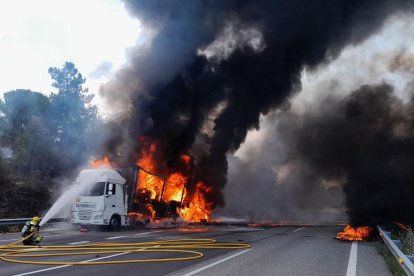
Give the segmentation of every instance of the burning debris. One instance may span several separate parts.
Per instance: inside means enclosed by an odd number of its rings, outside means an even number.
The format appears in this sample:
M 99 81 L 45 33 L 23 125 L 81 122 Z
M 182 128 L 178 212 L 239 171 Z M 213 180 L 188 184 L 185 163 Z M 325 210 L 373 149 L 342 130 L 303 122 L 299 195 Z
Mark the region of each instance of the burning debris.
M 373 228 L 366 226 L 361 227 L 357 227 L 355 228 L 349 225 L 347 225 L 342 232 L 339 232 L 336 237 L 336 239 L 340 240 L 349 241 L 366 241 L 370 239 L 372 237 L 373 233 Z
M 158 153 L 156 144 L 152 143 L 148 149 L 143 149 L 141 153 L 141 157 L 136 164 L 142 168 L 139 173 L 138 178 L 136 196 L 146 203 L 147 209 L 153 218 L 161 215 L 154 212 L 154 201 L 156 205 L 162 205 L 161 209 L 169 208 L 173 213 L 177 212 L 185 221 L 191 221 L 210 220 L 212 207 L 206 200 L 206 196 L 211 193 L 211 187 L 207 187 L 204 183 L 199 182 L 195 185 L 193 184 L 192 169 L 193 164 L 191 156 L 182 154 L 177 161 L 176 166 L 164 177 L 159 175 L 163 173 L 156 161 L 156 157 Z

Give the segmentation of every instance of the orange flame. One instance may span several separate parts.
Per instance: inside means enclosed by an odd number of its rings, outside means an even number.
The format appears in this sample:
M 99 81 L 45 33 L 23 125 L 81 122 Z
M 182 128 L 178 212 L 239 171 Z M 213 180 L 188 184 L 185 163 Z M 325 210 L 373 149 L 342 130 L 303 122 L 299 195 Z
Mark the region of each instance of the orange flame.
M 149 195 L 148 199 L 161 201 L 167 203 L 174 201 L 180 203 L 185 203 L 185 207 L 178 208 L 178 212 L 184 220 L 189 221 L 209 220 L 212 212 L 212 204 L 206 200 L 206 195 L 212 192 L 211 188 L 200 182 L 196 186 L 194 192 L 188 192 L 186 188 L 189 181 L 189 176 L 179 172 L 172 172 L 165 178 L 154 173 L 158 171 L 158 167 L 155 161 L 155 156 L 157 153 L 157 147 L 155 143 L 151 143 L 149 147 L 141 151 L 141 157 L 136 164 L 145 170 L 139 170 L 137 184 L 137 193 L 142 195 L 146 193 Z M 181 155 L 180 159 L 185 165 L 188 170 L 190 167 L 191 156 L 187 155 Z M 147 209 L 151 214 L 151 218 L 154 219 L 156 214 L 153 207 L 148 204 Z M 145 139 L 140 139 L 145 143 Z
M 412 231 L 411 227 L 402 223 L 398 222 L 394 222 L 399 228 L 407 232 L 412 232 Z
M 180 159 L 186 164 L 187 168 L 189 167 L 191 159 L 192 158 L 188 155 L 183 154 L 183 155 L 180 156 Z
M 176 172 L 169 175 L 166 181 L 166 184 L 164 192 L 163 197 L 164 200 L 169 201 L 173 200 L 179 202 L 181 202 L 181 200 L 183 196 L 185 184 L 187 183 L 188 178 L 184 176 L 180 173 Z
M 90 167 L 95 168 L 112 168 L 113 166 L 113 165 L 107 156 L 105 156 L 101 159 L 98 159 L 90 161 Z
M 137 190 L 146 191 L 150 193 L 150 199 L 155 199 L 160 196 L 164 183 L 164 179 L 158 176 L 150 174 L 142 170 L 140 170 L 138 174 L 137 184 Z M 156 168 L 154 160 L 154 155 L 156 151 L 156 144 L 151 144 L 148 150 L 143 150 L 141 153 L 141 159 L 137 161 L 137 165 L 149 172 L 155 172 Z
M 209 220 L 211 216 L 212 212 L 212 204 L 208 202 L 205 197 L 206 195 L 211 193 L 212 191 L 211 187 L 207 187 L 204 183 L 200 182 L 196 185 L 196 189 L 192 197 L 186 202 L 190 202 L 186 205 L 189 207 L 184 207 L 179 209 L 179 212 L 183 219 L 187 221 L 194 221 Z M 185 199 L 187 199 L 187 194 L 185 194 Z
M 355 241 L 362 241 L 366 240 L 371 236 L 373 232 L 372 228 L 367 226 L 354 228 L 349 225 L 347 225 L 342 232 L 339 232 L 336 237 L 336 238 L 340 240 Z

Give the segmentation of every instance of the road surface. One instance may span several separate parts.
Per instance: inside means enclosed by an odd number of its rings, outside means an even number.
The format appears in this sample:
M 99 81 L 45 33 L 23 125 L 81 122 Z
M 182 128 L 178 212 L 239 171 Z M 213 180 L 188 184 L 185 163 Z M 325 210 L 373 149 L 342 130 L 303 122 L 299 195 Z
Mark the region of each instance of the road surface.
M 279 227 L 269 228 L 233 226 L 201 226 L 193 227 L 166 229 L 154 229 L 126 230 L 118 232 L 105 232 L 91 231 L 83 234 L 76 230 L 58 230 L 44 232 L 44 245 L 75 245 L 112 242 L 125 243 L 188 238 L 210 238 L 222 242 L 239 242 L 251 244 L 251 248 L 231 250 L 220 249 L 198 250 L 204 253 L 204 257 L 198 260 L 155 263 L 78 266 L 56 266 L 17 264 L 0 261 L 0 274 L 4 276 L 9 275 L 100 275 L 186 275 L 302 275 L 391 275 L 386 266 L 384 259 L 378 253 L 374 242 L 360 243 L 344 242 L 334 239 L 335 235 L 344 228 L 339 226 L 315 227 Z M 129 253 L 92 256 L 53 257 L 53 261 L 127 260 L 133 258 L 149 258 L 166 257 L 166 253 L 152 252 L 141 255 Z M 8 244 L 20 239 L 20 235 L 16 233 L 0 234 L 0 244 Z M 178 253 L 167 253 L 169 257 L 176 257 Z

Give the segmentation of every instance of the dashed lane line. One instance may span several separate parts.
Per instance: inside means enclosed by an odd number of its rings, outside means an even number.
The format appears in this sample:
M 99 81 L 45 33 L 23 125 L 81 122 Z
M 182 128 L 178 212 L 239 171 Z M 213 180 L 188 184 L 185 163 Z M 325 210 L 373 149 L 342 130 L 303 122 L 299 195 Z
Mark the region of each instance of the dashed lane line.
M 306 227 L 302 227 L 300 228 L 296 229 L 292 232 L 297 232 L 305 228 Z
M 128 236 L 113 236 L 115 237 L 110 237 L 104 239 L 109 240 L 118 239 L 125 238 Z
M 166 230 L 159 230 L 157 231 L 153 231 L 140 233 L 134 234 L 137 235 L 142 235 L 156 233 L 163 232 Z
M 356 275 L 357 257 L 357 249 L 358 243 L 355 241 L 353 241 L 351 247 L 349 260 L 347 270 L 346 276 L 354 276 Z
M 67 243 L 70 245 L 76 245 L 88 243 L 91 241 L 81 241 L 77 242 Z
M 241 251 L 227 257 L 212 263 L 195 270 L 183 275 L 184 276 L 190 276 L 205 270 L 216 265 L 221 263 L 238 256 L 247 252 L 251 250 L 252 249 L 247 249 L 242 251 Z

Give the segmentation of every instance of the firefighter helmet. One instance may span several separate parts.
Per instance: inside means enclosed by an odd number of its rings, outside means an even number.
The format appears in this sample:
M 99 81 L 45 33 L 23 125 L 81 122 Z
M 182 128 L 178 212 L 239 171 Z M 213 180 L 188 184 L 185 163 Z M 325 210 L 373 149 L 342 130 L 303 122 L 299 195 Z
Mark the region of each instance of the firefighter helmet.
M 31 224 L 37 225 L 39 223 L 40 219 L 38 216 L 36 216 L 32 218 Z

